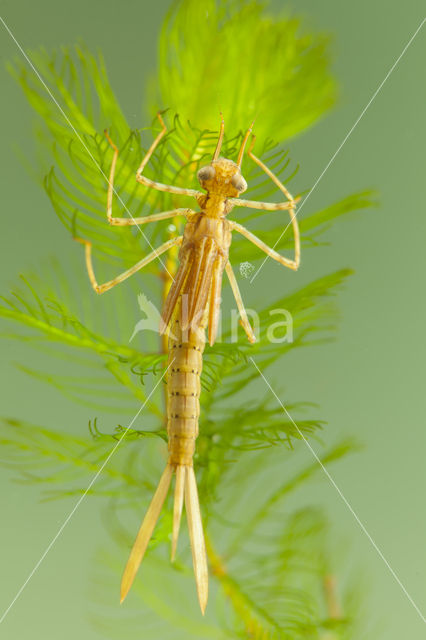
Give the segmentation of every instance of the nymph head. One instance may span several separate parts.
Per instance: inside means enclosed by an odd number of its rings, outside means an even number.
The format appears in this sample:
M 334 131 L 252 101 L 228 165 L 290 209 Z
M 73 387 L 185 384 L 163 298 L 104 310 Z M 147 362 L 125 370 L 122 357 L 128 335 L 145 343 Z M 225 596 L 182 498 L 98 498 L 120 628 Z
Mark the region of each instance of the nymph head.
M 252 125 L 248 130 L 243 140 L 236 162 L 219 156 L 223 139 L 224 129 L 224 120 L 222 119 L 218 142 L 211 163 L 198 170 L 198 178 L 200 185 L 210 193 L 221 195 L 225 197 L 237 197 L 247 189 L 247 183 L 241 173 L 241 164 L 246 144 L 249 136 L 252 130 Z

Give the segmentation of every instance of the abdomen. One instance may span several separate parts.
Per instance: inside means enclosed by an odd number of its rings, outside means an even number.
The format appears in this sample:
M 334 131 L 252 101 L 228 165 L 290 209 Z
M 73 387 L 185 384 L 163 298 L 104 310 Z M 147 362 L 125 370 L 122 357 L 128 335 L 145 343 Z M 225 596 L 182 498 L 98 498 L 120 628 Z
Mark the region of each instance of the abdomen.
M 169 353 L 167 381 L 168 390 L 167 413 L 168 420 L 167 425 L 169 457 L 169 463 L 174 466 L 181 465 L 191 465 L 195 448 L 195 441 L 198 435 L 198 423 L 200 412 L 199 400 L 201 387 L 200 382 L 202 367 L 202 359 L 205 343 L 205 324 L 201 321 L 199 328 L 182 331 L 181 312 L 181 305 L 179 300 L 170 328 L 169 341 Z

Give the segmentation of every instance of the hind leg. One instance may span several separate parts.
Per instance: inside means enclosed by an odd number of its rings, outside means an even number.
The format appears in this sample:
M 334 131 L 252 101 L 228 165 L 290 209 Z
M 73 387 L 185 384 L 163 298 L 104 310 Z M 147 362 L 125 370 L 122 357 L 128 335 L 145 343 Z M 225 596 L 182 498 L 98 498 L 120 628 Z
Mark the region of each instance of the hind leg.
M 253 330 L 249 322 L 248 318 L 242 299 L 236 278 L 232 268 L 230 262 L 228 261 L 225 268 L 227 273 L 240 315 L 241 324 L 245 331 L 247 335 L 249 342 L 254 343 L 256 340 Z

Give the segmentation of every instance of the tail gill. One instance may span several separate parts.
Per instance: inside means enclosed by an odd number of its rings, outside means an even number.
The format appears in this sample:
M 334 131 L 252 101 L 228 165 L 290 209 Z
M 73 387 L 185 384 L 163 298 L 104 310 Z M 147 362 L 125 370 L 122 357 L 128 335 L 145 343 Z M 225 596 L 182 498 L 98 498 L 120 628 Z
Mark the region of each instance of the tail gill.
M 204 614 L 208 597 L 208 574 L 207 559 L 201 517 L 195 474 L 192 465 L 173 465 L 168 463 L 161 477 L 159 484 L 150 504 L 139 531 L 125 568 L 121 584 L 121 603 L 126 598 L 145 553 L 168 492 L 174 470 L 176 474 L 176 480 L 174 502 L 172 544 L 172 561 L 175 556 L 184 499 L 187 516 L 192 553 L 193 564 L 198 597 L 202 613 Z

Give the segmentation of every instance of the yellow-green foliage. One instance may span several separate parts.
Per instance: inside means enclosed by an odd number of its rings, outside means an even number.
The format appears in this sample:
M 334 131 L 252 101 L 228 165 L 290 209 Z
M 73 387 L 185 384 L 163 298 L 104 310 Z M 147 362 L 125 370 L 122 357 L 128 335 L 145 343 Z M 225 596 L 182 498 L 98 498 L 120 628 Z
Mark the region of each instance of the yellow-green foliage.
M 233 0 L 222 2 L 215 0 L 174 2 L 163 27 L 160 39 L 158 76 L 152 83 L 149 103 L 155 114 L 158 104 L 171 108 L 198 128 L 217 126 L 219 110 L 223 112 L 229 133 L 246 129 L 252 119 L 256 119 L 256 133 L 262 142 L 269 138 L 282 142 L 307 128 L 329 109 L 334 102 L 336 90 L 334 80 L 329 71 L 327 46 L 329 39 L 321 35 L 307 33 L 299 18 L 289 17 L 287 12 L 280 16 L 270 14 L 265 2 Z
M 285 370 L 288 352 L 313 343 L 329 341 L 333 336 L 337 310 L 330 301 L 351 271 L 341 270 L 319 278 L 294 292 L 282 291 L 261 314 L 262 328 L 272 307 L 287 308 L 294 318 L 294 343 L 269 344 L 264 329 L 256 346 L 249 346 L 242 334 L 237 345 L 225 341 L 207 349 L 203 378 L 202 411 L 196 463 L 214 578 L 217 582 L 206 618 L 201 622 L 190 585 L 188 549 L 184 552 L 174 570 L 162 556 L 170 531 L 170 508 L 164 512 L 134 592 L 139 594 L 137 629 L 152 622 L 149 638 L 329 638 L 360 638 L 353 629 L 353 593 L 340 591 L 344 615 L 338 620 L 329 617 L 322 590 L 323 577 L 334 568 L 327 550 L 327 525 L 315 508 L 291 509 L 286 501 L 318 472 L 318 464 L 295 470 L 294 458 L 301 446 L 300 435 L 262 385 L 256 387 L 257 372 L 247 361 L 251 354 L 263 370 L 279 360 Z M 288 183 L 296 168 L 279 144 L 313 124 L 334 103 L 335 85 L 329 71 L 326 37 L 308 33 L 298 18 L 269 15 L 260 1 L 182 0 L 174 4 L 161 32 L 158 74 L 144 96 L 152 111 L 165 108 L 169 131 L 146 171 L 161 181 L 195 186 L 197 166 L 213 152 L 221 109 L 226 119 L 225 154 L 232 156 L 248 123 L 256 117 L 257 153 Z M 1 447 L 10 447 L 9 461 L 28 481 L 46 483 L 49 497 L 81 494 L 161 373 L 165 358 L 155 335 L 128 344 L 137 309 L 138 280 L 129 281 L 94 310 L 82 259 L 71 268 L 57 260 L 53 269 L 30 275 L 0 303 L 0 314 L 13 328 L 13 336 L 53 353 L 50 371 L 36 371 L 26 362 L 23 369 L 90 408 L 91 432 L 72 435 L 16 421 L 3 422 Z M 33 60 L 75 129 L 71 128 L 34 74 L 21 62 L 12 68 L 38 118 L 37 150 L 46 163 L 44 186 L 53 207 L 71 237 L 73 230 L 93 241 L 100 280 L 139 260 L 148 243 L 135 230 L 108 227 L 105 220 L 106 178 L 113 154 L 102 133 L 107 126 L 120 149 L 116 186 L 125 207 L 135 216 L 168 208 L 171 196 L 144 189 L 133 180 L 136 167 L 159 126 L 131 131 L 110 85 L 102 59 L 82 47 L 32 54 Z M 127 546 L 158 479 L 165 434 L 162 388 L 143 410 L 143 428 L 132 428 L 90 494 L 109 497 L 109 530 L 121 546 Z M 301 224 L 303 251 L 316 246 L 325 230 L 348 212 L 371 206 L 370 192 L 348 196 L 316 213 L 305 212 Z M 324 425 L 308 402 L 285 401 L 305 438 L 317 437 Z M 249 197 L 271 197 L 275 188 L 245 159 L 244 172 L 250 186 Z M 158 301 L 163 282 L 159 260 L 138 277 Z M 102 610 L 103 632 L 126 638 L 126 615 L 123 609 L 118 619 Z M 259 260 L 261 254 L 244 240 L 234 239 L 230 261 Z M 102 576 L 102 586 L 116 592 L 121 563 L 110 554 Z M 272 214 L 261 237 L 272 245 L 283 229 L 283 216 Z M 143 227 L 148 239 L 155 246 L 167 237 L 166 224 Z M 352 449 L 344 442 L 323 455 L 329 465 Z M 112 428 L 93 420 L 99 410 L 111 412 Z M 238 216 L 249 224 L 263 212 L 242 211 Z M 284 235 L 278 249 L 291 247 L 292 236 Z M 124 512 L 133 520 L 128 528 L 122 525 Z M 229 318 L 224 315 L 224 337 L 229 333 Z M 116 215 L 127 214 L 115 199 Z M 241 394 L 252 388 L 251 402 Z

